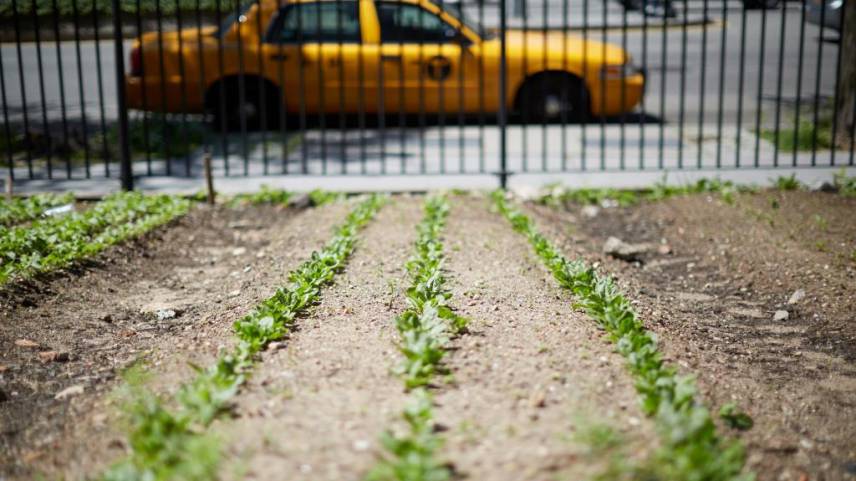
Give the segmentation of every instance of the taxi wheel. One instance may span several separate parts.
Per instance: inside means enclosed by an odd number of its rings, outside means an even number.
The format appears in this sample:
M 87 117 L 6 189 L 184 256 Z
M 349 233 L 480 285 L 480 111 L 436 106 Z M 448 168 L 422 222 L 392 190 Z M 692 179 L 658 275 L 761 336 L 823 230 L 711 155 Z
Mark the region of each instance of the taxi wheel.
M 542 75 L 528 80 L 521 91 L 518 101 L 518 107 L 524 123 L 533 122 L 553 122 L 560 121 L 577 122 L 582 120 L 587 113 L 587 93 L 578 79 L 569 76 L 557 75 Z
M 279 96 L 275 89 L 266 86 L 258 87 L 252 79 L 247 79 L 245 84 L 244 95 L 242 96 L 237 85 L 226 85 L 223 93 L 225 96 L 221 104 L 218 91 L 213 92 L 211 96 L 211 111 L 213 115 L 213 124 L 215 128 L 219 128 L 225 123 L 226 128 L 231 131 L 241 130 L 243 126 L 250 131 L 259 130 L 263 127 L 267 129 L 274 129 L 278 127 L 279 113 L 277 107 L 279 100 Z

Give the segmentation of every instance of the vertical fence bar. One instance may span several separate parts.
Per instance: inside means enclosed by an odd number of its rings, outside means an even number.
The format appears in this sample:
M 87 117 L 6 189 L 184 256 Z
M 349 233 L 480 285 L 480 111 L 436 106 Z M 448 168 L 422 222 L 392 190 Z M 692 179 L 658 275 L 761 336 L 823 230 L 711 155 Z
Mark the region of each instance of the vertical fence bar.
M 819 110 L 822 64 L 823 58 L 822 58 L 824 42 L 823 36 L 824 32 L 824 23 L 826 19 L 826 6 L 824 2 L 821 7 L 820 20 L 820 31 L 818 37 L 818 44 L 815 77 L 815 88 L 813 112 L 812 146 L 811 162 L 811 166 L 816 166 L 816 159 L 817 153 Z
M 217 88 L 218 106 L 216 109 L 219 122 L 222 156 L 223 154 L 224 175 L 228 177 L 230 172 L 229 159 L 229 141 L 227 133 L 226 90 L 225 83 L 221 82 Z M 224 76 L 224 50 L 223 41 L 224 37 L 227 33 L 226 27 L 222 27 L 217 33 L 218 78 L 222 79 Z M 221 0 L 215 0 L 215 9 L 217 21 L 222 22 L 222 13 Z
M 444 83 L 445 77 L 441 75 L 438 84 L 438 101 L 439 113 L 438 117 L 439 123 L 438 128 L 440 139 L 439 138 L 440 156 L 440 173 L 446 173 L 446 160 L 445 149 L 446 145 L 445 138 L 445 87 Z M 439 6 L 441 13 L 444 12 L 444 7 L 443 0 L 439 0 Z M 441 52 L 444 47 L 441 43 Z
M 180 102 L 181 114 L 181 143 L 184 143 L 182 150 L 184 149 L 185 175 L 189 177 L 191 173 L 190 157 L 191 153 L 188 148 L 190 144 L 187 135 L 187 97 L 186 78 L 184 60 L 184 39 L 183 35 L 178 35 L 178 63 L 180 82 L 180 92 L 181 98 Z M 175 5 L 176 21 L 176 27 L 178 32 L 182 32 L 183 28 L 182 7 L 181 2 L 177 1 Z
M 58 77 L 58 86 L 60 99 L 61 124 L 63 136 L 63 148 L 66 166 L 66 177 L 70 179 L 72 174 L 68 125 L 65 94 L 65 82 L 62 61 L 62 57 L 61 42 L 59 28 L 59 11 L 57 1 L 53 0 L 52 5 L 54 14 L 53 16 L 54 20 L 53 24 L 54 28 L 54 39 L 56 54 Z
M 548 31 L 548 5 L 549 0 L 543 0 L 542 15 L 542 29 L 541 33 L 542 37 L 542 52 L 541 65 L 542 71 L 547 71 Z M 542 153 L 541 172 L 547 171 L 547 127 L 548 115 L 543 115 L 541 121 L 542 147 Z M 542 76 L 542 89 L 547 86 L 546 77 Z M 542 96 L 546 93 L 542 90 Z
M 683 169 L 684 151 L 685 106 L 686 100 L 686 78 L 687 44 L 688 40 L 687 35 L 688 9 L 688 4 L 687 0 L 683 0 L 683 21 L 681 29 L 680 84 L 679 89 L 680 89 L 678 131 L 678 168 Z
M 484 49 L 482 45 L 478 61 L 479 73 L 478 82 L 479 90 L 478 95 L 479 115 L 478 119 L 479 123 L 478 129 L 479 133 L 479 173 L 485 173 L 485 160 L 484 137 L 486 119 L 485 114 L 485 98 L 484 91 L 485 87 L 484 78 Z M 478 2 L 479 20 L 479 25 L 484 26 L 484 0 Z
M 722 135 L 723 125 L 724 105 L 726 58 L 727 32 L 726 30 L 729 26 L 727 0 L 722 0 L 722 14 L 724 25 L 720 31 L 720 35 L 719 80 L 717 124 L 716 168 L 721 169 L 722 151 Z
M 23 136 L 25 143 L 25 151 L 28 174 L 28 178 L 32 179 L 34 174 L 33 169 L 33 163 L 32 148 L 30 140 L 30 135 L 29 118 L 27 100 L 25 75 L 21 45 L 20 27 L 17 9 L 17 0 L 12 0 L 12 6 L 18 68 L 19 84 L 21 95 L 22 104 Z
M 600 132 L 600 160 L 599 169 L 602 171 L 606 169 L 606 119 L 605 115 L 606 101 L 606 77 L 602 69 L 599 73 L 600 97 L 600 110 L 599 114 Z M 607 33 L 608 15 L 608 5 L 605 1 L 602 6 L 601 42 L 601 59 L 607 59 L 607 45 L 608 37 Z
M 166 175 L 171 175 L 171 133 L 168 127 L 167 111 L 168 111 L 167 103 L 166 74 L 165 70 L 162 15 L 161 0 L 155 0 L 155 4 L 157 32 L 158 59 L 160 72 L 159 79 L 160 83 L 161 111 L 160 116 L 161 126 L 160 124 L 161 138 L 160 140 L 163 145 L 163 152 L 166 171 Z M 150 146 L 146 144 L 146 150 Z
M 658 169 L 663 169 L 664 163 L 665 130 L 666 116 L 665 106 L 666 90 L 667 63 L 668 59 L 667 55 L 668 37 L 667 39 L 668 26 L 664 24 L 661 28 L 661 41 L 660 72 L 661 79 L 660 88 L 660 103 L 659 107 L 660 113 L 660 119 L 658 145 Z
M 234 11 L 236 20 L 237 34 L 236 36 L 237 42 L 236 48 L 238 65 L 238 103 L 239 125 L 241 137 L 241 144 L 243 163 L 243 176 L 249 176 L 249 157 L 248 128 L 246 106 L 247 106 L 246 73 L 245 69 L 243 45 L 244 27 L 245 18 L 242 18 L 242 10 L 240 0 L 235 0 L 235 7 Z
M 639 157 L 638 170 L 645 170 L 645 151 L 646 147 L 645 140 L 645 126 L 647 119 L 646 96 L 643 91 L 640 103 L 639 130 Z M 642 68 L 646 75 L 645 82 L 646 91 L 650 82 L 650 76 L 648 72 L 648 24 L 647 15 L 643 6 L 642 17 Z
M 560 130 L 561 140 L 561 160 L 560 171 L 567 171 L 567 132 L 568 114 L 566 106 L 568 105 L 569 97 L 568 89 L 563 88 L 562 93 L 561 126 Z M 562 5 L 562 35 L 562 67 L 563 71 L 568 71 L 567 59 L 568 55 L 568 41 L 567 41 L 569 25 L 569 0 L 563 0 Z M 583 107 L 578 105 L 577 108 Z
M 151 177 L 152 173 L 151 152 L 150 145 L 149 116 L 148 107 L 147 82 L 141 78 L 141 100 L 143 109 L 142 120 L 142 125 L 143 141 L 145 146 L 144 151 L 146 167 L 146 174 Z M 136 0 L 136 25 L 137 37 L 141 39 L 144 33 L 142 23 L 142 11 L 141 0 Z M 142 64 L 145 64 L 144 46 L 141 40 L 138 49 L 139 47 L 139 54 Z M 143 76 L 145 76 L 145 66 L 144 68 Z
M 780 126 L 781 114 L 783 81 L 784 63 L 785 35 L 787 12 L 786 4 L 782 6 L 781 12 L 780 33 L 780 38 L 778 56 L 778 69 L 777 76 L 776 97 L 774 143 L 775 145 L 773 163 L 774 167 L 778 167 L 779 163 L 779 156 L 780 150 L 779 146 L 780 138 Z
M 263 175 L 269 175 L 269 168 L 267 133 L 269 126 L 268 121 L 269 103 L 272 99 L 267 98 L 269 92 L 266 83 L 265 58 L 263 54 L 262 43 L 262 30 L 261 17 L 262 5 L 260 1 L 256 0 L 255 4 L 256 10 L 256 30 L 255 35 L 257 36 L 255 44 L 256 52 L 256 58 L 258 71 L 259 107 L 260 115 L 259 124 L 262 148 Z
M 304 175 L 308 173 L 308 149 L 307 126 L 307 119 L 305 67 L 304 46 L 303 17 L 303 6 L 296 4 L 293 8 L 297 13 L 297 26 L 298 30 L 296 48 L 296 61 L 298 65 L 299 83 L 299 103 L 300 117 L 299 124 L 301 139 L 301 171 Z
M 736 137 L 735 166 L 739 168 L 741 161 L 741 148 L 743 103 L 745 62 L 746 46 L 746 10 L 744 6 L 742 12 L 742 16 L 740 38 L 739 70 L 738 91 L 738 106 L 736 128 L 737 128 Z
M 625 68 L 622 68 L 621 86 L 620 93 L 621 112 L 620 119 L 620 142 L 619 165 L 620 170 L 625 170 L 625 153 L 626 147 L 625 143 L 626 113 L 625 107 L 626 99 L 626 78 L 627 72 Z M 621 44 L 623 52 L 627 53 L 627 8 L 622 8 Z M 625 59 L 625 65 L 629 63 Z M 644 7 L 643 9 L 643 17 L 644 15 Z
M 279 121 L 282 163 L 281 169 L 282 173 L 287 175 L 289 172 L 289 148 L 287 128 L 286 99 L 285 69 L 284 54 L 284 44 L 279 37 L 277 48 L 278 61 L 278 71 L 279 89 L 281 97 L 279 100 Z M 274 15 L 274 19 L 283 13 L 283 0 L 277 0 L 277 11 Z M 278 31 L 276 35 L 282 35 Z
M 703 0 L 703 6 L 701 60 L 701 74 L 699 92 L 699 110 L 698 121 L 697 144 L 698 146 L 696 167 L 699 169 L 703 167 L 703 151 L 702 144 L 704 140 L 703 130 L 704 128 L 706 84 L 707 50 L 708 31 L 707 30 L 708 0 Z
M 124 58 L 122 31 L 122 18 L 120 6 L 120 0 L 112 0 L 113 16 L 113 40 L 114 44 L 116 85 L 118 116 L 118 142 L 120 158 L 120 173 L 121 189 L 128 191 L 133 190 L 134 184 L 128 139 L 128 117 L 126 108 Z
M 756 110 L 755 141 L 755 146 L 753 164 L 756 168 L 760 165 L 759 160 L 760 152 L 761 126 L 763 94 L 764 78 L 766 35 L 767 14 L 766 8 L 762 8 L 761 15 L 761 26 L 759 52 L 759 63 Z
M 100 42 L 99 25 L 98 5 L 93 2 L 92 11 L 92 19 L 93 23 L 96 72 L 99 111 L 101 135 L 101 154 L 104 165 L 104 169 L 105 177 L 110 177 L 111 174 L 110 167 L 111 156 L 109 155 L 107 143 L 107 131 L 104 100 Z
M 580 87 L 580 98 L 584 99 L 585 105 L 583 106 L 580 124 L 581 147 L 580 168 L 583 172 L 587 169 L 586 160 L 587 147 L 586 142 L 587 125 L 591 110 L 591 99 L 588 89 L 588 53 L 589 49 L 588 42 L 588 12 L 589 0 L 583 0 L 583 10 L 582 15 L 583 19 L 582 32 L 584 46 L 582 55 L 583 71 L 583 81 Z
M 85 177 L 89 179 L 91 175 L 90 168 L 90 156 L 88 136 L 88 130 L 85 98 L 83 84 L 84 79 L 83 74 L 80 44 L 79 23 L 79 13 L 77 0 L 72 0 L 75 44 L 78 87 L 79 102 L 81 111 L 81 129 L 83 145 L 85 168 Z
M 458 131 L 459 167 L 458 172 L 461 173 L 465 172 L 466 158 L 464 152 L 465 145 L 464 140 L 464 97 L 465 91 L 464 87 L 465 81 L 465 51 L 466 47 L 459 40 L 458 45 L 459 51 L 458 94 Z M 458 3 L 459 15 L 463 20 L 464 10 L 463 3 Z M 456 29 L 457 37 L 462 38 L 462 28 L 460 23 Z
M 500 134 L 500 166 L 499 177 L 501 189 L 506 189 L 508 176 L 507 165 L 507 102 L 506 98 L 507 80 L 507 46 L 506 35 L 507 31 L 506 6 L 506 0 L 500 0 L 500 62 L 499 95 L 499 122 Z
M 205 78 L 205 56 L 203 52 L 202 20 L 201 15 L 201 0 L 196 0 L 195 5 L 195 20 L 197 31 L 196 41 L 197 47 L 197 56 L 199 76 L 199 92 L 202 102 L 203 122 L 207 121 L 207 114 L 208 107 L 205 96 L 207 84 Z M 203 141 L 204 159 L 209 172 L 211 168 L 211 152 L 213 149 L 209 148 L 208 127 L 203 130 Z M 215 126 L 211 126 L 212 131 Z M 213 185 L 211 190 L 213 191 Z
M 48 119 L 46 98 L 44 82 L 44 72 L 41 47 L 40 28 L 38 14 L 38 8 L 36 0 L 32 0 L 31 4 L 32 8 L 33 26 L 34 30 L 38 72 L 40 98 L 41 102 L 42 126 L 43 124 L 44 135 L 47 145 L 47 175 L 48 179 L 53 179 L 53 174 L 52 158 L 53 152 L 53 139 L 51 133 Z
M 794 128 L 792 142 L 793 146 L 792 155 L 792 166 L 797 166 L 798 144 L 798 138 L 800 127 L 801 104 L 802 96 L 803 63 L 804 57 L 806 14 L 806 0 L 802 0 L 801 5 L 800 29 L 799 38 L 798 64 L 797 69 L 796 97 L 794 117 Z
M 337 14 L 337 27 L 338 43 L 337 58 L 338 66 L 339 100 L 338 105 L 339 109 L 340 151 L 340 173 L 345 173 L 346 167 L 346 154 L 347 138 L 344 100 L 345 96 L 344 84 L 345 80 L 344 71 L 344 57 L 343 53 L 344 43 L 343 22 L 342 24 L 343 6 L 341 0 L 336 0 Z
M 836 135 L 838 128 L 839 101 L 840 75 L 844 37 L 843 27 L 839 34 L 839 39 L 836 57 L 835 80 L 833 98 L 832 130 L 831 134 L 830 161 L 830 165 L 834 167 L 837 148 Z M 842 28 L 844 23 L 844 11 L 846 8 L 843 4 L 841 10 Z
M 14 171 L 14 158 L 13 154 L 14 144 L 9 122 L 5 75 L 4 69 L 2 67 L 3 58 L 2 55 L 2 48 L 0 48 L 0 100 L 2 102 L 4 133 L 6 138 L 6 154 L 8 165 L 8 173 L 9 179 L 14 180 L 15 176 Z
M 528 0 L 516 0 L 520 7 L 520 13 L 522 14 L 523 26 L 523 50 L 521 58 L 521 78 L 526 79 L 528 75 L 528 36 Z M 521 153 L 522 155 L 522 172 L 528 172 L 528 123 L 530 122 L 529 109 L 524 108 L 520 105 L 515 105 L 517 112 L 517 116 L 522 119 L 521 131 L 522 141 Z M 534 85 L 530 85 L 529 88 L 534 88 Z
M 323 34 L 323 30 L 321 20 L 324 4 L 316 4 L 317 8 L 316 23 L 316 44 L 318 53 L 317 64 L 317 68 L 318 82 L 317 86 L 318 92 L 318 106 L 316 112 L 319 124 L 320 132 L 320 144 L 321 164 L 322 174 L 327 174 L 327 156 L 326 133 L 326 103 L 324 69 L 324 51 L 321 39 Z

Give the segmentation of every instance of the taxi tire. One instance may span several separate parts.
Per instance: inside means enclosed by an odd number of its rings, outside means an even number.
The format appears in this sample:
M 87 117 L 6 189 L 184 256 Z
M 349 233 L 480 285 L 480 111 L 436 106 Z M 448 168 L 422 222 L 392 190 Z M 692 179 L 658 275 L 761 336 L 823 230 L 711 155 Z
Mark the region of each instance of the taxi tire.
M 523 122 L 555 122 L 563 120 L 574 123 L 580 122 L 588 116 L 588 94 L 583 85 L 581 80 L 569 74 L 556 73 L 556 74 L 547 73 L 534 76 L 528 79 L 521 88 L 517 101 L 518 111 Z M 568 103 L 568 106 L 559 106 L 565 110 L 564 117 L 560 109 L 559 113 L 548 107 L 548 102 L 557 100 Z
M 245 106 L 244 111 L 253 111 L 255 115 L 247 115 L 243 121 L 247 131 L 259 131 L 263 126 L 270 130 L 278 127 L 279 117 L 279 93 L 276 88 L 263 83 L 260 87 L 257 78 L 247 77 L 244 81 L 244 95 L 242 99 L 239 90 L 237 79 L 220 83 L 213 88 L 209 95 L 209 110 L 213 115 L 213 127 L 218 129 L 225 123 L 227 131 L 237 131 L 242 129 L 241 109 L 241 101 L 243 100 Z M 225 88 L 225 112 L 220 109 L 220 88 Z M 262 116 L 263 112 L 265 116 L 263 122 Z

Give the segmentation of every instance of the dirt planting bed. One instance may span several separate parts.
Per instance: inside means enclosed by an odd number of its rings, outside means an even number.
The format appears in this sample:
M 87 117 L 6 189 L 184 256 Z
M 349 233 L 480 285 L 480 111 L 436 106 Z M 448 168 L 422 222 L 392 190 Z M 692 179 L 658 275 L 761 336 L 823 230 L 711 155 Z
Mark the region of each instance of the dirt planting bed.
M 562 264 L 488 194 L 443 195 L 433 208 L 450 208 L 432 218 L 424 196 L 391 196 L 362 222 L 352 217 L 366 201 L 363 195 L 316 207 L 196 205 L 182 217 L 62 271 L 10 283 L 0 290 L 0 479 L 141 479 L 139 473 L 152 473 L 152 479 L 429 480 L 678 479 L 735 480 L 753 472 L 759 480 L 856 480 L 856 200 L 833 194 L 765 191 L 724 200 L 717 194 L 699 194 L 621 207 L 547 206 L 509 199 L 567 262 Z M 631 329 L 656 335 L 663 366 L 630 366 L 648 347 L 628 344 L 621 322 L 610 324 L 583 290 L 568 290 L 587 279 L 581 265 L 612 276 L 640 322 Z M 134 364 L 147 373 L 141 389 L 158 399 L 129 414 L 123 371 Z M 722 466 L 679 466 L 678 460 L 702 445 L 724 461 Z M 409 368 L 434 370 L 425 385 L 406 390 L 401 362 L 410 355 Z M 725 404 L 752 418 L 753 427 L 741 430 L 717 414 Z M 650 370 L 658 375 L 658 406 L 640 404 Z M 140 426 L 164 428 L 142 451 Z M 603 252 L 609 237 L 619 238 L 629 255 Z M 673 376 L 670 367 L 697 378 L 698 393 Z M 440 267 L 427 279 L 414 266 L 430 258 Z M 406 329 L 400 317 L 411 309 L 422 320 Z M 712 433 L 678 438 L 712 420 Z M 464 319 L 464 329 L 438 329 L 446 319 Z M 131 458 L 123 478 L 110 466 Z M 232 324 L 241 319 L 256 319 L 239 333 Z M 219 401 L 188 397 L 206 391 Z M 194 447 L 205 441 L 205 457 Z

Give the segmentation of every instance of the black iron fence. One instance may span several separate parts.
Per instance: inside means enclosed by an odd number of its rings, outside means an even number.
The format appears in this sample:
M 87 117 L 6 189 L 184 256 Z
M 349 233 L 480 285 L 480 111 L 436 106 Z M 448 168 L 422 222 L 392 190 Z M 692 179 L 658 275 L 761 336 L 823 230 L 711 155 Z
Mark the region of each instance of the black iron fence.
M 621 3 L 592 0 L 467 0 L 462 3 L 439 0 L 257 0 L 242 4 L 231 0 L 5 0 L 0 7 L 0 93 L 2 97 L 2 161 L 13 179 L 57 179 L 122 177 L 199 175 L 207 155 L 219 176 L 273 175 L 498 174 L 536 173 L 853 166 L 856 57 L 852 1 L 712 0 L 625 0 Z

